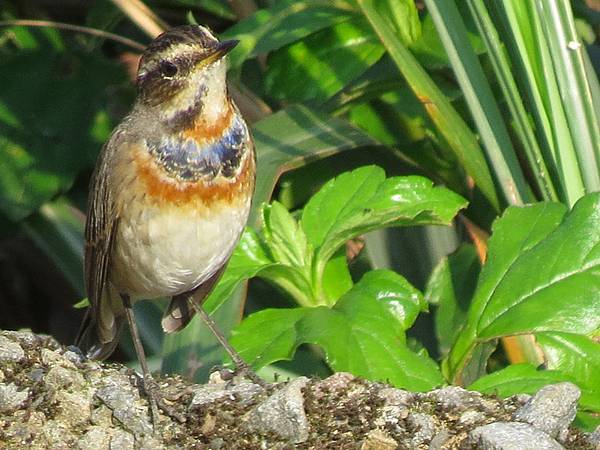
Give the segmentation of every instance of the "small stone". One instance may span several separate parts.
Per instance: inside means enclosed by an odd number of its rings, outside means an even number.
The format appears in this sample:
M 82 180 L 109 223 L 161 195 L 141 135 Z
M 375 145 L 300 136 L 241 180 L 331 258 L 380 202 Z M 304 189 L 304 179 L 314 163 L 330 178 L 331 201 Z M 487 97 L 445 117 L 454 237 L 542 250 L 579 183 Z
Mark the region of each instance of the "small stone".
M 431 439 L 429 445 L 428 450 L 445 450 L 453 447 L 451 445 L 449 442 L 452 436 L 447 429 L 443 428 Z
M 13 383 L 8 384 L 0 384 L 0 412 L 6 414 L 11 413 L 23 407 L 29 396 L 29 390 L 27 389 L 19 391 L 17 386 Z
M 44 369 L 38 368 L 34 368 L 29 372 L 28 377 L 32 382 L 36 383 L 42 380 L 45 374 L 45 373 Z
M 41 359 L 43 364 L 49 366 L 60 366 L 71 369 L 76 369 L 76 366 L 72 362 L 65 358 L 62 354 L 57 351 L 51 350 L 44 347 L 41 352 Z
M 165 448 L 155 437 L 151 436 L 147 436 L 142 439 L 141 440 L 139 444 L 139 450 L 164 450 Z
M 76 441 L 76 438 L 72 432 L 63 424 L 56 420 L 48 420 L 42 430 L 47 446 L 47 448 L 55 450 L 69 449 L 73 447 Z
M 577 409 L 577 403 L 580 396 L 580 390 L 574 384 L 567 382 L 546 386 L 536 393 L 525 405 L 515 412 L 513 419 L 518 421 L 527 423 L 555 438 L 561 441 L 565 440 L 568 434 L 568 428 L 575 417 Z
M 225 441 L 221 438 L 215 438 L 211 440 L 209 444 L 209 449 L 212 450 L 221 450 L 223 447 L 224 449 Z
M 424 395 L 425 398 L 436 401 L 444 410 L 451 410 L 456 413 L 462 411 L 475 408 L 482 405 L 482 397 L 480 393 L 466 390 L 457 386 L 448 386 L 443 388 L 432 391 Z
M 38 347 L 42 345 L 42 341 L 49 336 L 41 335 L 37 335 L 28 330 L 20 330 L 18 331 L 3 331 L 1 334 L 7 337 L 13 341 L 18 341 L 22 345 L 28 347 Z
M 596 450 L 600 450 L 600 426 L 598 426 L 594 431 L 590 433 L 586 433 L 585 437 L 588 443 L 593 446 Z
M 50 368 L 44 379 L 45 384 L 50 387 L 57 390 L 70 387 L 81 388 L 86 384 L 83 376 L 75 370 L 56 365 Z
M 79 353 L 75 351 L 69 350 L 68 350 L 63 353 L 63 357 L 67 360 L 75 365 L 80 364 L 85 360 L 85 359 L 84 355 L 80 352 Z
M 110 450 L 134 450 L 134 446 L 135 442 L 134 436 L 130 433 L 124 430 L 116 429 L 113 434 L 112 438 L 110 441 Z
M 0 363 L 17 362 L 21 362 L 25 357 L 25 353 L 23 349 L 20 344 L 11 340 L 4 336 L 0 335 Z
M 247 404 L 254 397 L 263 391 L 262 387 L 254 383 L 242 382 L 243 383 L 228 387 L 222 384 L 195 385 L 193 389 L 193 396 L 188 408 L 193 409 L 216 401 L 228 398 L 233 401 L 239 401 L 241 405 Z
M 419 413 L 415 413 L 407 417 L 407 421 L 413 431 L 411 440 L 412 448 L 417 448 L 422 445 L 429 444 L 438 431 L 438 427 L 435 418 L 427 414 Z
M 318 400 L 324 397 L 329 393 L 335 393 L 342 390 L 346 391 L 350 383 L 355 380 L 354 375 L 346 372 L 338 372 L 315 384 L 312 390 L 314 397 Z
M 272 432 L 277 434 L 283 438 L 297 444 L 307 440 L 309 435 L 308 428 L 308 421 L 304 409 L 304 399 L 301 391 L 309 381 L 306 377 L 299 377 L 289 383 L 258 405 L 248 413 L 245 418 L 249 429 L 261 432 Z
M 473 410 L 469 410 L 461 414 L 458 420 L 458 423 L 464 426 L 470 426 L 482 421 L 485 420 L 486 415 L 482 412 Z
M 392 388 L 385 388 L 378 392 L 378 396 L 385 402 L 381 410 L 381 414 L 375 420 L 375 425 L 383 427 L 386 426 L 397 426 L 400 421 L 408 416 L 409 412 L 409 406 L 414 399 L 414 394 L 400 389 Z
M 106 427 L 110 427 L 112 423 L 112 410 L 105 405 L 106 404 L 101 404 L 101 405 L 93 409 L 90 420 L 92 424 Z
M 138 391 L 131 385 L 127 376 L 123 374 L 114 374 L 106 377 L 103 381 L 101 386 L 95 393 L 96 397 L 105 403 L 113 412 L 113 418 L 121 422 L 126 429 L 131 432 L 137 437 L 152 434 L 152 427 L 149 420 L 147 407 L 140 404 L 140 399 Z
M 56 393 L 55 398 L 57 411 L 56 419 L 58 419 L 71 427 L 87 424 L 91 418 L 91 397 L 85 392 L 78 391 L 76 392 L 70 392 L 65 390 L 61 390 Z
M 525 423 L 511 422 L 498 422 L 478 427 L 469 433 L 469 440 L 471 444 L 483 450 L 561 450 L 565 448 L 545 433 Z
M 360 450 L 394 450 L 398 447 L 398 443 L 386 432 L 380 429 L 376 429 L 369 432 L 366 438 L 361 445 Z
M 87 450 L 91 449 L 98 450 L 110 450 L 111 439 L 109 433 L 101 427 L 93 426 L 77 441 L 77 448 L 81 450 Z

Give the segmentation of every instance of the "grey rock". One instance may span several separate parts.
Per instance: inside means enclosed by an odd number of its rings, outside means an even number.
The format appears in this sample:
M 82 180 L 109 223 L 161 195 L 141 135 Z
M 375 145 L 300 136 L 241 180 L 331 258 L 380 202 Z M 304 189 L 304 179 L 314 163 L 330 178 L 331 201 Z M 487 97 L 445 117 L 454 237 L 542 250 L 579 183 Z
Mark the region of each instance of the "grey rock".
M 382 427 L 389 426 L 393 426 L 397 427 L 400 421 L 408 416 L 409 412 L 409 406 L 414 399 L 415 395 L 413 393 L 399 389 L 393 388 L 385 388 L 378 392 L 378 396 L 385 401 L 380 414 L 375 420 L 375 425 Z
M 135 442 L 134 436 L 130 433 L 124 430 L 115 430 L 112 437 L 110 441 L 110 450 L 134 450 L 134 446 Z
M 473 425 L 486 419 L 486 415 L 482 412 L 473 410 L 469 410 L 462 413 L 458 419 L 458 423 L 464 426 Z
M 53 450 L 73 448 L 77 440 L 73 432 L 64 424 L 56 420 L 48 420 L 41 430 L 48 449 L 53 449 Z
M 4 336 L 0 335 L 0 363 L 14 362 L 18 362 L 22 361 L 25 357 L 25 353 L 23 349 L 20 344 L 11 340 Z
M 7 337 L 11 340 L 27 347 L 36 346 L 41 346 L 44 340 L 52 339 L 45 335 L 39 335 L 35 334 L 30 331 L 26 330 L 21 330 L 19 331 L 2 331 L 1 334 Z
M 300 377 L 290 382 L 251 410 L 245 417 L 246 425 L 249 429 L 261 432 L 272 432 L 294 443 L 300 443 L 306 441 L 309 435 L 308 422 L 304 409 L 304 399 L 301 390 L 308 382 L 307 377 Z
M 23 407 L 29 396 L 29 390 L 27 389 L 19 391 L 17 386 L 13 383 L 8 384 L 0 384 L 0 412 L 6 414 L 11 413 L 20 408 Z
M 88 450 L 92 449 L 97 450 L 110 450 L 110 434 L 106 430 L 101 427 L 93 426 L 78 440 L 76 448 L 82 450 Z
M 83 387 L 85 384 L 85 380 L 83 376 L 75 370 L 59 366 L 52 366 L 44 378 L 44 381 L 46 385 L 54 389 L 61 389 L 73 386 L 79 388 Z
M 449 431 L 444 428 L 442 428 L 431 440 L 429 444 L 429 450 L 445 450 L 449 448 L 448 443 L 449 440 L 452 436 Z
M 434 390 L 428 393 L 424 394 L 425 398 L 437 402 L 444 410 L 452 410 L 455 412 L 463 411 L 477 407 L 481 407 L 483 405 L 481 393 L 469 391 L 457 386 L 449 386 L 440 389 Z
M 438 432 L 438 427 L 435 418 L 430 415 L 422 413 L 413 413 L 407 417 L 407 421 L 413 431 L 411 442 L 411 448 L 417 448 L 422 445 L 429 444 L 434 437 Z
M 574 384 L 567 382 L 546 386 L 536 393 L 525 405 L 515 412 L 513 419 L 518 421 L 527 423 L 555 438 L 563 442 L 568 433 L 568 428 L 575 417 L 576 413 L 577 403 L 580 396 L 580 390 Z
M 398 444 L 386 431 L 379 429 L 375 429 L 368 433 L 366 438 L 360 447 L 360 450 L 394 450 L 398 448 Z
M 57 403 L 56 407 L 58 412 L 55 419 L 59 419 L 62 423 L 69 425 L 71 428 L 79 426 L 84 426 L 88 425 L 91 417 L 91 396 L 84 392 L 78 391 L 74 392 L 70 392 L 66 390 L 61 390 L 56 393 L 54 399 Z
M 594 431 L 585 435 L 585 438 L 590 445 L 592 445 L 594 449 L 600 450 L 600 426 L 598 426 Z
M 43 348 L 41 352 L 41 359 L 43 364 L 50 366 L 60 366 L 71 369 L 76 369 L 76 366 L 59 352 L 45 348 Z
M 144 406 L 140 405 L 139 391 L 129 384 L 129 378 L 123 374 L 112 374 L 104 379 L 101 387 L 96 391 L 95 395 L 109 407 L 113 412 L 113 417 L 123 424 L 126 429 L 131 432 L 137 437 L 152 434 L 152 429 L 148 415 L 148 409 Z
M 483 450 L 561 450 L 565 448 L 545 433 L 535 428 L 528 424 L 515 422 L 498 422 L 478 427 L 469 433 L 469 440 L 471 444 Z
M 212 403 L 216 401 L 228 398 L 233 401 L 239 401 L 242 405 L 246 404 L 263 391 L 262 387 L 253 383 L 244 382 L 228 387 L 221 384 L 217 384 L 197 385 L 193 387 L 193 396 L 189 406 L 190 410 L 204 405 Z

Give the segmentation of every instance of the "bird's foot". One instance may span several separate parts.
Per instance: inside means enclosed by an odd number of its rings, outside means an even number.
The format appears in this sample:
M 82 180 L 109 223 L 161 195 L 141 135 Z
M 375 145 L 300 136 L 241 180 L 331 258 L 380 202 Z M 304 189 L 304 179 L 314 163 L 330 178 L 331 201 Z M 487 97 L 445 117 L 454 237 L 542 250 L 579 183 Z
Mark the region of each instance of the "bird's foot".
M 148 400 L 150 408 L 151 420 L 155 434 L 157 433 L 157 429 L 160 419 L 159 410 L 169 417 L 170 417 L 180 423 L 184 423 L 186 419 L 185 415 L 178 411 L 166 401 L 166 397 L 162 395 L 159 384 L 154 379 L 151 375 L 144 376 L 139 376 L 142 383 L 142 389 Z

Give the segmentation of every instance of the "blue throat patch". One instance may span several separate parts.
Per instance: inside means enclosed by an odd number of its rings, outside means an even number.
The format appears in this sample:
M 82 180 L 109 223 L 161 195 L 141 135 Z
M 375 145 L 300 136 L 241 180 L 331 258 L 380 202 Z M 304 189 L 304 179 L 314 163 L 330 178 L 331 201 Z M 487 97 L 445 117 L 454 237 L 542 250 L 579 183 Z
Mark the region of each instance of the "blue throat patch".
M 214 142 L 202 145 L 192 138 L 182 138 L 178 136 L 172 136 L 161 139 L 158 143 L 148 142 L 148 147 L 152 155 L 156 156 L 156 161 L 167 173 L 175 178 L 185 181 L 195 181 L 201 178 L 214 178 L 220 174 L 227 178 L 233 177 L 239 167 L 244 151 L 244 145 L 248 136 L 248 131 L 245 124 L 238 114 L 235 114 L 231 125 L 225 131 L 222 137 Z

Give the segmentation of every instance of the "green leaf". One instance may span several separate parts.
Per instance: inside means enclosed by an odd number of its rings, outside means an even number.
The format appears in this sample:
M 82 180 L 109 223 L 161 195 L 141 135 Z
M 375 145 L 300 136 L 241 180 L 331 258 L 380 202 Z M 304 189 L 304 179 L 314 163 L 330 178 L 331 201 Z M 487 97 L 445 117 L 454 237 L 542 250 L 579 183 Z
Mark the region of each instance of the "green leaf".
M 581 405 L 593 404 L 600 405 L 600 363 L 600 343 L 596 342 L 587 336 L 572 333 L 547 332 L 536 334 L 536 340 L 544 352 L 547 369 L 558 370 L 566 375 L 582 389 Z
M 257 152 L 258 166 L 256 191 L 253 201 L 253 208 L 249 223 L 253 223 L 257 216 L 258 207 L 269 200 L 272 191 L 278 178 L 283 172 L 297 168 L 315 159 L 322 158 L 342 151 L 364 146 L 377 145 L 376 141 L 366 135 L 343 120 L 320 114 L 301 106 L 293 106 L 267 117 L 254 125 L 253 130 Z
M 413 390 L 427 390 L 442 383 L 442 379 L 436 364 L 427 357 L 415 354 L 406 347 L 404 335 L 399 325 L 398 316 L 391 315 L 392 304 L 385 301 L 385 290 L 379 290 L 364 287 L 371 282 L 363 279 L 331 309 L 326 307 L 264 310 L 247 317 L 234 332 L 231 342 L 244 359 L 257 369 L 278 360 L 291 359 L 300 344 L 309 343 L 321 346 L 325 350 L 327 363 L 336 371 L 345 371 L 374 380 L 387 381 L 395 385 Z
M 320 31 L 304 39 L 272 53 L 269 58 L 265 82 L 265 87 L 268 93 L 277 99 L 289 101 L 301 101 L 315 98 L 323 101 L 338 91 L 349 82 L 362 74 L 383 55 L 384 49 L 366 21 L 360 17 L 352 20 L 340 23 Z
M 580 200 L 557 228 L 535 247 L 520 253 L 507 271 L 503 274 L 495 290 L 486 302 L 485 308 L 478 322 L 478 335 L 482 338 L 491 338 L 509 334 L 526 333 L 533 331 L 568 331 L 586 334 L 600 327 L 600 263 L 600 194 L 590 194 Z
M 555 383 L 565 381 L 565 375 L 557 371 L 543 370 L 539 370 L 534 366 L 530 364 L 516 364 L 480 378 L 468 387 L 468 389 L 490 394 L 494 394 L 506 397 L 520 393 L 524 393 L 533 394 L 546 385 Z
M 596 330 L 600 325 L 599 277 L 600 265 L 600 194 L 588 194 L 577 202 L 572 211 L 566 214 L 564 205 L 553 203 L 543 203 L 521 208 L 512 207 L 495 223 L 493 235 L 489 243 L 488 262 L 482 272 L 469 314 L 467 326 L 462 331 L 450 355 L 451 373 L 459 374 L 476 344 L 503 336 L 544 331 L 586 333 Z
M 298 223 L 281 203 L 275 201 L 270 204 L 263 207 L 263 220 L 265 240 L 277 262 L 297 267 L 305 270 L 310 274 L 310 267 L 312 252 L 307 241 L 306 235 Z
M 382 16 L 387 18 L 392 26 L 393 26 L 405 45 L 409 45 L 415 42 L 421 35 L 421 24 L 419 18 L 419 14 L 416 6 L 414 0 L 378 0 L 376 3 L 378 11 Z
M 459 209 L 466 205 L 466 201 L 458 195 L 444 188 L 434 187 L 429 180 L 419 177 L 394 177 L 386 179 L 383 169 L 375 166 L 367 166 L 343 174 L 327 183 L 307 204 L 302 213 L 301 225 L 316 251 L 317 262 L 321 265 L 346 241 L 371 230 L 392 226 L 430 224 L 449 224 Z
M 425 292 L 425 298 L 427 302 L 438 306 L 435 315 L 435 329 L 441 356 L 446 355 L 449 351 L 466 321 L 468 308 L 476 286 L 481 266 L 475 247 L 466 243 L 450 256 L 443 258 L 434 270 L 428 282 Z
M 325 266 L 323 274 L 322 285 L 323 293 L 327 299 L 327 304 L 332 304 L 344 294 L 352 288 L 353 284 L 352 278 L 348 266 L 346 251 L 346 247 L 341 247 L 332 257 Z
M 408 330 L 414 323 L 419 313 L 427 310 L 427 304 L 424 299 L 422 293 L 414 287 L 403 277 L 394 271 L 381 269 L 382 270 L 373 270 L 366 273 L 351 291 L 349 291 L 345 297 L 357 297 L 356 302 L 360 302 L 359 298 L 370 298 L 375 299 L 383 305 L 387 310 L 389 314 L 397 320 L 401 330 Z M 348 298 L 344 301 L 350 301 Z
M 223 39 L 237 39 L 241 41 L 235 50 L 231 52 L 229 59 L 231 67 L 236 67 L 242 64 L 245 59 L 275 50 L 305 37 L 319 30 L 347 20 L 354 14 L 349 10 L 340 8 L 330 1 L 277 1 L 271 8 L 261 9 L 239 22 L 222 34 Z
M 419 39 L 409 46 L 411 51 L 422 65 L 429 69 L 439 69 L 448 67 L 450 62 L 432 18 L 430 14 L 426 14 L 422 21 L 422 32 Z M 465 20 L 467 27 L 469 41 L 474 50 L 478 55 L 485 52 L 485 47 L 480 37 L 477 33 L 475 25 L 465 16 Z
M 67 190 L 80 170 L 91 165 L 106 135 L 98 138 L 92 134 L 97 121 L 106 114 L 106 86 L 111 82 L 121 82 L 125 74 L 117 66 L 92 56 L 43 51 L 45 52 L 22 52 L 17 55 L 3 56 L 0 66 L 0 158 L 0 210 L 14 221 L 19 221 L 59 193 Z

